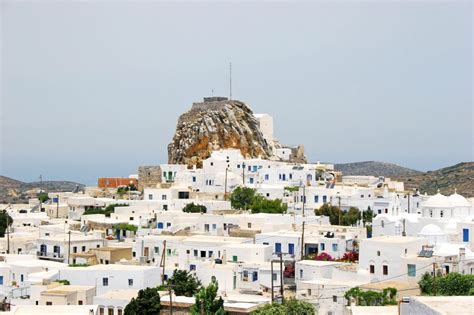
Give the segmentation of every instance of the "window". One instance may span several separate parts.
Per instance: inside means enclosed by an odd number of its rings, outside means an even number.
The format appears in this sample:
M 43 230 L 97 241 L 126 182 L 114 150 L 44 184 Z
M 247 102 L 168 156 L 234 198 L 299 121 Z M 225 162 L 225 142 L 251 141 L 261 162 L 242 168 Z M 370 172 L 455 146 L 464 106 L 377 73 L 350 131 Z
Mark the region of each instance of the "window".
M 252 177 L 249 178 L 249 183 L 252 184 L 254 183 L 254 178 Z
M 416 265 L 414 264 L 407 264 L 407 273 L 409 277 L 416 277 Z
M 377 251 L 377 256 L 380 256 L 381 252 L 379 251 Z
M 269 175 L 267 174 L 266 173 L 264 178 L 267 182 L 269 179 Z
M 205 224 L 204 227 L 205 232 L 209 232 L 209 224 Z
M 316 195 L 314 197 L 314 202 L 317 203 L 319 202 L 319 197 L 320 196 Z
M 86 250 L 86 246 L 82 246 L 82 252 L 85 252 Z
M 210 162 L 210 166 L 213 166 L 214 165 L 213 162 Z
M 166 194 L 162 194 L 162 200 L 167 200 L 167 195 Z
M 238 262 L 238 256 L 234 255 L 232 261 L 234 262 Z
M 197 257 L 198 255 L 198 250 L 194 250 L 194 256 Z
M 3 285 L 3 276 L 0 276 L 0 285 Z
M 465 228 L 463 228 L 463 242 L 469 242 L 469 229 Z
M 212 229 L 215 230 L 217 229 L 217 225 L 216 224 L 212 224 Z
M 134 217 L 129 217 L 129 220 L 132 221 L 134 220 Z
M 337 296 L 335 295 L 333 295 L 333 302 L 335 302 L 336 304 L 337 300 Z
M 192 271 L 196 270 L 196 265 L 192 264 L 190 266 L 190 271 Z
M 248 222 L 248 228 L 251 228 L 252 225 L 251 222 Z
M 121 309 L 117 309 L 117 315 L 123 315 L 123 310 Z
M 369 268 L 370 274 L 374 274 L 375 272 L 375 266 L 374 265 L 370 265 Z
M 193 176 L 192 178 L 192 182 L 196 182 L 196 176 Z
M 163 210 L 167 211 L 168 209 L 168 205 L 164 204 L 163 206 Z
M 299 272 L 300 279 L 304 278 L 303 277 L 303 269 L 300 269 Z
M 109 307 L 108 310 L 108 315 L 114 315 L 114 308 Z
M 134 283 L 133 279 L 128 279 L 128 284 L 129 286 L 133 286 L 133 281 Z
M 333 252 L 337 252 L 338 250 L 338 244 L 337 243 L 333 243 L 332 246 L 332 250 Z
M 185 191 L 181 192 L 178 192 L 178 199 L 189 199 L 189 192 Z
M 279 254 L 280 252 L 281 254 L 281 243 L 275 243 L 275 253 Z
M 153 194 L 149 194 L 148 197 L 149 200 L 152 200 L 153 198 Z
M 201 251 L 200 253 L 200 257 L 203 258 L 207 257 L 206 256 L 206 251 Z
M 430 217 L 433 217 L 433 212 L 431 209 L 429 212 Z
M 360 194 L 360 198 L 364 198 L 364 197 L 363 193 L 361 196 Z
M 48 301 L 46 301 L 46 305 L 51 306 L 49 305 L 53 305 L 52 302 Z
M 325 250 L 325 245 L 326 244 L 322 243 L 320 245 L 320 250 L 323 251 Z
M 77 246 L 74 246 L 73 249 L 73 253 L 77 253 Z
M 155 246 L 154 249 L 154 253 L 157 254 L 159 253 L 159 247 Z
M 103 286 L 108 286 L 108 278 L 103 278 L 102 281 Z
M 102 307 L 100 307 L 99 311 L 99 315 L 104 315 L 104 308 Z
M 327 202 L 327 197 L 325 194 L 323 197 L 323 201 L 322 199 L 323 203 L 325 203 Z
M 163 229 L 164 227 L 164 226 L 163 222 L 158 222 L 157 227 L 159 229 Z
M 383 265 L 383 275 L 388 275 L 388 266 L 387 265 Z
M 167 249 L 167 256 L 170 256 L 171 254 L 171 249 Z
M 83 301 L 82 300 L 78 300 L 78 305 L 83 305 Z
M 288 253 L 291 255 L 295 254 L 294 253 L 294 244 L 290 243 L 288 245 Z
M 275 273 L 271 274 L 273 275 L 272 278 L 273 281 L 276 281 L 277 279 L 277 274 Z

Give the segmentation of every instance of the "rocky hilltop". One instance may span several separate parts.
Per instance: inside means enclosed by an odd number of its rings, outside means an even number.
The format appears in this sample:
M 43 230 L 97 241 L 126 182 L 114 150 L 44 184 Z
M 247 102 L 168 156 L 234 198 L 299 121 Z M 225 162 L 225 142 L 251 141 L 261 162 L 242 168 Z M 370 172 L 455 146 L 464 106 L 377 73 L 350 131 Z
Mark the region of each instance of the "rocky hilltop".
M 180 116 L 177 125 L 175 134 L 171 142 L 168 146 L 168 160 L 170 164 L 186 164 L 190 166 L 195 165 L 200 168 L 204 159 L 208 158 L 213 150 L 233 148 L 239 149 L 244 157 L 251 158 L 259 157 L 267 159 L 272 157 L 274 150 L 273 143 L 268 143 L 264 138 L 258 122 L 250 108 L 244 102 L 218 97 L 204 98 L 204 102 L 194 103 L 189 111 Z
M 26 183 L 4 176 L 0 175 L 0 204 L 7 203 L 27 203 L 29 198 L 34 198 L 41 189 L 47 192 L 61 192 L 79 190 L 83 189 L 84 185 L 78 183 L 67 181 L 52 181 L 34 182 Z
M 373 161 L 366 161 L 362 162 L 347 163 L 337 164 L 334 165 L 336 171 L 341 171 L 343 175 L 357 175 L 355 176 L 363 175 L 382 176 L 387 177 L 422 174 L 419 171 L 403 167 L 395 164 L 383 162 Z

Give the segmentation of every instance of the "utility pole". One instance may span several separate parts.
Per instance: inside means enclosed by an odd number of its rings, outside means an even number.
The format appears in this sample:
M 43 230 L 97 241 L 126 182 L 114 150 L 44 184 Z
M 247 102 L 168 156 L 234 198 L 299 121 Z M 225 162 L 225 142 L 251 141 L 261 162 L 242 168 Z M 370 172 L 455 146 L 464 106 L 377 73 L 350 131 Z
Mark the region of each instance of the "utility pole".
M 305 190 L 305 184 L 303 187 L 303 198 L 302 213 L 303 218 L 305 215 L 305 205 L 306 201 Z
M 410 210 L 410 190 L 408 193 L 408 213 L 412 212 Z
M 283 271 L 283 260 L 282 253 L 280 253 L 280 291 L 282 302 L 283 305 L 284 297 L 284 288 Z
M 71 241 L 71 232 L 69 229 L 68 234 L 68 266 L 70 263 L 70 257 Z
M 60 217 L 59 216 L 59 195 L 56 196 L 57 200 L 56 200 L 57 202 L 57 204 L 56 211 L 57 209 L 56 214 L 56 218 Z
M 242 165 L 242 178 L 243 182 L 242 183 L 244 187 L 245 185 L 245 165 L 246 167 L 245 162 L 243 162 Z
M 402 236 L 406 236 L 406 219 L 403 219 L 402 223 L 403 221 L 403 227 Z
M 168 289 L 170 301 L 170 315 L 174 314 L 173 313 L 172 295 L 172 289 L 170 284 L 168 284 Z
M 274 288 L 273 271 L 273 257 L 271 260 L 271 303 L 275 302 L 274 301 Z
M 225 190 L 224 199 L 227 195 L 227 187 L 228 171 L 228 167 L 226 167 L 225 172 Z
M 10 230 L 9 219 L 9 215 L 7 211 L 5 210 L 4 212 L 6 216 L 6 221 L 7 225 L 6 229 L 7 235 L 7 254 L 11 253 L 10 252 Z
M 301 245 L 301 260 L 305 259 L 304 258 L 304 235 L 305 221 L 303 221 L 302 228 Z
M 162 274 L 161 278 L 162 282 L 162 285 L 164 285 L 165 277 L 165 266 L 166 244 L 166 240 L 164 240 L 163 243 L 163 248 L 162 255 L 160 263 L 160 267 L 162 267 Z
M 338 201 L 339 215 L 338 225 L 340 226 L 341 224 L 341 211 L 342 213 L 341 204 L 341 198 L 340 196 L 336 196 L 338 197 Z

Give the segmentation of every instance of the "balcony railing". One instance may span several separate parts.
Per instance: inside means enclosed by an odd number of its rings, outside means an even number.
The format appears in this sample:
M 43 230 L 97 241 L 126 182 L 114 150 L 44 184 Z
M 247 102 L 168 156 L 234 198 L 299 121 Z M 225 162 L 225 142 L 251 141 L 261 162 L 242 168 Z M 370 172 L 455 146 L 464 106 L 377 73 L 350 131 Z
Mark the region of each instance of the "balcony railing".
M 37 251 L 37 256 L 39 259 L 52 260 L 58 261 L 62 261 L 64 260 L 64 256 L 63 254 L 53 253 L 49 253 L 45 252 Z

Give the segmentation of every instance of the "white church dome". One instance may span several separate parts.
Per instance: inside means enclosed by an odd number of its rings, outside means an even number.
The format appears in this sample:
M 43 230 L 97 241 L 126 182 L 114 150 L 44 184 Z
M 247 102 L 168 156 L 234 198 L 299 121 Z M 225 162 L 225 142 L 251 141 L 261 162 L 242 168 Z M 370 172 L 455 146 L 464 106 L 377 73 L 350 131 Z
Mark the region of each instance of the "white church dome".
M 434 224 L 429 224 L 425 226 L 424 226 L 420 232 L 419 231 L 418 235 L 423 236 L 436 236 L 445 235 L 445 232 L 442 231 L 440 227 Z
M 450 202 L 449 198 L 443 195 L 438 192 L 436 195 L 430 197 L 423 205 L 425 207 L 430 208 L 434 207 L 435 208 L 448 208 L 452 207 L 451 200 Z
M 455 192 L 455 193 L 449 196 L 448 198 L 451 204 L 456 207 L 470 207 L 470 203 L 468 202 L 466 198 L 461 195 L 457 194 L 457 192 Z

